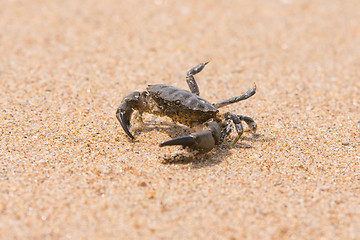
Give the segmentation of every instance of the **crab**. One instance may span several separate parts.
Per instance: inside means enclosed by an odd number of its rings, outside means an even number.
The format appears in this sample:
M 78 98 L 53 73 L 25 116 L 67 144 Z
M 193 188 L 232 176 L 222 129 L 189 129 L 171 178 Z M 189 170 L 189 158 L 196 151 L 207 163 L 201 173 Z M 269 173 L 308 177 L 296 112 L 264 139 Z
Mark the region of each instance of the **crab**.
M 243 94 L 217 103 L 212 103 L 200 97 L 199 88 L 195 80 L 194 75 L 202 71 L 209 61 L 199 64 L 187 71 L 186 80 L 191 92 L 176 87 L 161 84 L 149 85 L 146 90 L 141 92 L 137 91 L 131 93 L 124 98 L 117 109 L 116 116 L 120 123 L 124 131 L 131 140 L 135 138 L 129 130 L 131 117 L 134 111 L 138 111 L 138 116 L 142 122 L 142 115 L 144 112 L 171 118 L 173 121 L 190 127 L 192 131 L 190 135 L 176 138 L 159 143 L 160 147 L 176 145 L 180 145 L 185 149 L 191 150 L 203 153 L 210 151 L 217 145 L 223 144 L 225 138 L 229 136 L 232 128 L 232 123 L 234 124 L 237 135 L 233 141 L 233 145 L 238 141 L 244 132 L 242 122 L 243 120 L 248 126 L 247 131 L 256 132 L 257 125 L 253 119 L 249 117 L 228 112 L 221 114 L 219 112 L 219 108 L 247 99 L 254 95 L 256 91 L 256 85 Z

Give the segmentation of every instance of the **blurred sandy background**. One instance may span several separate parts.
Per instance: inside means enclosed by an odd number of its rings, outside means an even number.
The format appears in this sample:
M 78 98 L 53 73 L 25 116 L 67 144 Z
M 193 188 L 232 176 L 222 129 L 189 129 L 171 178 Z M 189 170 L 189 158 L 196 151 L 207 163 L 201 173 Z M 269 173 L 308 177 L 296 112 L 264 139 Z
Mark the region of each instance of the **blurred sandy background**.
M 360 137 L 360 2 L 356 0 L 342 1 L 333 0 L 223 1 L 169 1 L 165 0 L 143 1 L 90 0 L 40 1 L 1 0 L 0 9 L 0 239 L 286 239 L 360 239 Z M 114 115 L 122 97 L 135 90 L 144 90 L 148 84 L 164 83 L 187 89 L 185 76 L 190 67 L 211 58 L 211 63 L 196 77 L 202 97 L 215 102 L 243 93 L 256 82 L 258 89 L 256 95 L 247 101 L 229 106 L 222 110 L 251 116 L 258 124 L 260 137 L 255 139 L 247 133 L 235 147 L 225 143 L 206 156 L 168 164 L 163 164 L 163 156 L 177 148 L 159 148 L 157 143 L 185 133 L 168 119 L 144 115 L 145 126 L 134 121 L 133 130 L 137 141 L 130 143 Z

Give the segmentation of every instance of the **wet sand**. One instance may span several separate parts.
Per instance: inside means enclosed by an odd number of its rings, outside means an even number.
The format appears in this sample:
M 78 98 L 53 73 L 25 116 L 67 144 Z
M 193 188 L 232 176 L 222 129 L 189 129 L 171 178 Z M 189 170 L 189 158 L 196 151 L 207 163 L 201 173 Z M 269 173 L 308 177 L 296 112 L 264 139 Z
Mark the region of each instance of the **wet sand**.
M 145 1 L 39 1 L 5 1 L 0 4 L 0 126 L 0 239 L 339 239 L 360 239 L 360 67 L 360 5 L 358 1 L 297 1 L 293 0 L 271 1 L 184 1 L 177 3 L 165 0 Z M 123 97 L 135 90 L 144 90 L 150 84 L 162 83 L 188 89 L 185 79 L 186 73 L 193 66 L 208 59 L 212 61 L 196 77 L 202 97 L 214 103 L 245 92 L 256 83 L 258 92 L 251 99 L 220 109 L 252 117 L 258 124 L 258 137 L 246 133 L 234 147 L 230 145 L 231 138 L 208 154 L 165 163 L 164 159 L 177 147 L 160 148 L 157 143 L 186 134 L 188 128 L 172 123 L 170 119 L 144 114 L 144 125 L 133 119 L 134 143 L 127 138 L 115 116 L 115 112 Z

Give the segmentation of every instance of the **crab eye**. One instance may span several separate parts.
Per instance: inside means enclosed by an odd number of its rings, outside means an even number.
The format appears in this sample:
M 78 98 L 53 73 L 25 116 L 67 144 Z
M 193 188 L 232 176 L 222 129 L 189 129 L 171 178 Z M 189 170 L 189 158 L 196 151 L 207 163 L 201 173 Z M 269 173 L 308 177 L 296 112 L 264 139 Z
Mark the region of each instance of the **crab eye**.
M 175 103 L 176 105 L 180 105 L 181 101 L 180 103 L 180 100 L 176 100 Z

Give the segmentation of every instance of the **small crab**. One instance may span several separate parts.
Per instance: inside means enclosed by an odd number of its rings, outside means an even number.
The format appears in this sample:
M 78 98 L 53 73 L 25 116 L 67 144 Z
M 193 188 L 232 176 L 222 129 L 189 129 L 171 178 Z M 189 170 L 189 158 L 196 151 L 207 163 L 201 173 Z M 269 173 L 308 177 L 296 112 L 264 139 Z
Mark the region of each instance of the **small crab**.
M 253 119 L 249 117 L 228 112 L 220 114 L 218 109 L 227 105 L 244 100 L 254 95 L 256 91 L 256 85 L 245 93 L 239 96 L 230 98 L 221 102 L 212 104 L 199 96 L 199 88 L 193 76 L 199 72 L 210 62 L 205 62 L 197 65 L 189 70 L 186 77 L 186 80 L 191 92 L 171 86 L 161 84 L 149 85 L 145 91 L 141 92 L 135 91 L 125 97 L 122 101 L 116 112 L 116 116 L 126 134 L 132 139 L 135 137 L 129 132 L 131 115 L 136 110 L 141 121 L 142 112 L 147 112 L 152 114 L 170 117 L 173 121 L 187 126 L 194 130 L 189 136 L 179 137 L 160 143 L 159 147 L 175 145 L 180 145 L 185 148 L 203 153 L 211 150 L 217 145 L 221 144 L 230 133 L 234 122 L 237 135 L 233 142 L 234 145 L 244 132 L 242 122 L 243 121 L 248 125 L 249 131 L 256 132 L 257 126 Z

